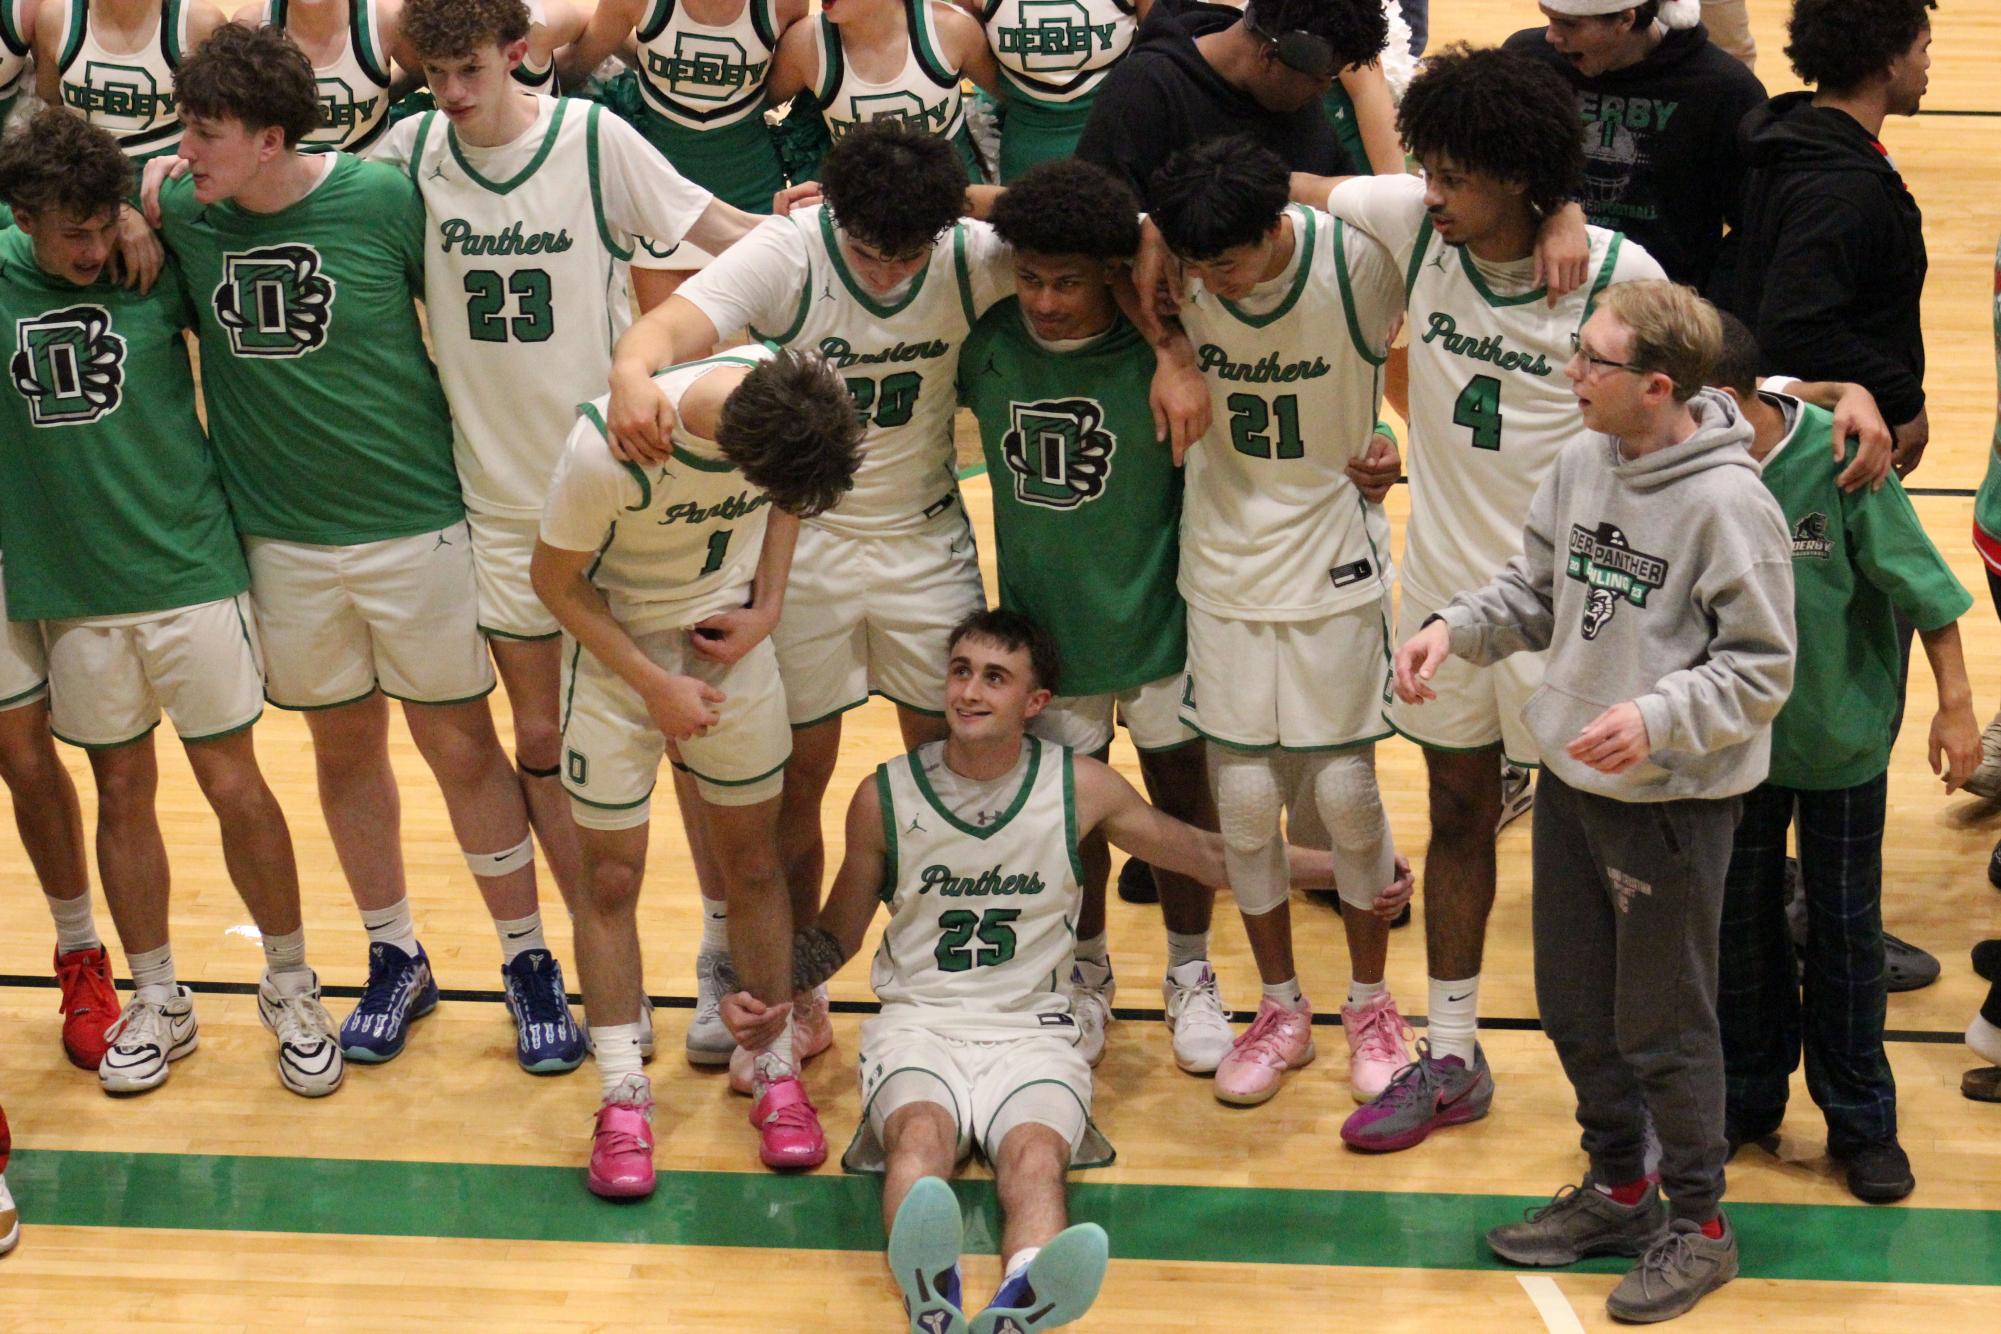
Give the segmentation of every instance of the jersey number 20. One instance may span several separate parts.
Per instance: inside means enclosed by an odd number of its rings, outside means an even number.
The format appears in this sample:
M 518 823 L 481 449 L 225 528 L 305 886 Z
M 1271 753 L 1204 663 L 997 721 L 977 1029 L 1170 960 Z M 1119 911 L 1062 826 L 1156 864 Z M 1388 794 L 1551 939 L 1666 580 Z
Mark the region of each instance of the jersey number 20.
M 464 288 L 468 295 L 467 310 L 470 337 L 476 341 L 540 343 L 552 338 L 554 326 L 549 274 L 541 269 L 518 269 L 504 275 L 494 270 L 471 270 L 464 275 Z M 518 313 L 511 317 L 504 314 L 510 296 L 514 297 Z
M 922 385 L 922 376 L 912 372 L 898 372 L 885 377 L 879 382 L 867 377 L 847 377 L 845 382 L 857 412 L 865 426 L 870 423 L 872 414 L 874 426 L 885 428 L 903 426 L 911 420 Z
M 942 913 L 938 919 L 942 934 L 934 953 L 935 960 L 942 971 L 954 973 L 968 971 L 975 967 L 1004 964 L 1016 955 L 1016 933 L 1011 923 L 1021 915 L 1019 909 L 989 909 L 979 915 L 963 908 Z M 970 945 L 976 935 L 980 945 Z

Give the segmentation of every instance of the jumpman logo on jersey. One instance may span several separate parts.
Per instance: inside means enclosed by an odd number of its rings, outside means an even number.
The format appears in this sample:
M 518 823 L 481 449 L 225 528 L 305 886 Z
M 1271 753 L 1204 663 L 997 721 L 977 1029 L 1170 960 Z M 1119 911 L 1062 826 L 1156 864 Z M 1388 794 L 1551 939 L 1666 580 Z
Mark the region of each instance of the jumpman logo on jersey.
M 923 826 L 922 826 L 918 817 L 914 815 L 907 828 L 903 831 L 907 834 L 921 832 L 930 832 Z
M 437 542 L 432 550 L 452 545 L 447 537 L 443 532 L 437 533 Z
M 818 299 L 825 301 L 830 301 L 834 299 L 834 294 L 831 284 L 831 277 L 823 278 L 823 289 Z
M 445 163 L 441 158 L 434 166 L 433 171 L 424 179 L 447 179 L 444 171 Z
M 1441 249 L 1427 265 L 1427 267 L 1435 268 L 1444 273 L 1447 259 L 1447 253 Z

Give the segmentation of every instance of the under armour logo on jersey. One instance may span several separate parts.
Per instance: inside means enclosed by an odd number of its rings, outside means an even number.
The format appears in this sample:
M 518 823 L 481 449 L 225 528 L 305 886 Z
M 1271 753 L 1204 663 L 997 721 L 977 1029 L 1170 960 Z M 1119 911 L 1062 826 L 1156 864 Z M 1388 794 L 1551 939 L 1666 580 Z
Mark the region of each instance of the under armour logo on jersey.
M 81 305 L 45 313 L 16 323 L 17 346 L 9 367 L 15 389 L 29 401 L 32 425 L 42 427 L 92 423 L 117 410 L 121 403 L 127 340 L 112 331 L 110 314 L 103 306 Z
M 326 343 L 332 319 L 336 285 L 324 272 L 321 253 L 311 245 L 289 244 L 224 254 L 221 281 L 211 295 L 218 322 L 227 331 L 231 352 L 240 357 L 299 358 Z

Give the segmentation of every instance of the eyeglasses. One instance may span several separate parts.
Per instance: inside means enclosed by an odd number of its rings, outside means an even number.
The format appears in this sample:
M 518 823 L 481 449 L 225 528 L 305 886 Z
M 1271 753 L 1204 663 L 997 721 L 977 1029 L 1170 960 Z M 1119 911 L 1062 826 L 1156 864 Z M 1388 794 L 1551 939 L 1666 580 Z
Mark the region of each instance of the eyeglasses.
M 1300 30 L 1291 30 L 1281 33 L 1272 33 L 1258 26 L 1258 18 L 1248 10 L 1244 21 L 1246 30 L 1273 46 L 1279 62 L 1296 71 L 1316 79 L 1331 77 L 1335 66 L 1335 53 L 1328 39 Z
M 1584 349 L 1579 334 L 1572 332 L 1569 337 L 1573 362 L 1581 358 L 1590 369 L 1589 373 L 1593 375 L 1607 371 L 1620 370 L 1641 375 L 1652 374 L 1654 369 L 1633 363 L 1617 361 L 1597 356 Z

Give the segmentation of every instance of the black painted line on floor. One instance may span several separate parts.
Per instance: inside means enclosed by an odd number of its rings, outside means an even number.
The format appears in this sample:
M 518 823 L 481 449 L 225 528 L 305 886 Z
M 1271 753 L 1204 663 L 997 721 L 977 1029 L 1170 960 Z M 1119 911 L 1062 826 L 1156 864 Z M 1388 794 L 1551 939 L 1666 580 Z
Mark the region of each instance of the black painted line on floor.
M 1931 497 L 1974 498 L 1977 494 L 1977 490 L 1972 488 L 1927 487 L 1917 487 L 1905 486 L 1906 494 L 1912 496 Z
M 1964 1041 L 1961 1032 L 1922 1030 L 1885 1030 L 1886 1042 L 1950 1045 Z M 458 1003 L 502 1004 L 506 995 L 498 990 L 440 988 L 440 1000 Z M 193 993 L 209 995 L 255 995 L 258 989 L 255 983 L 237 982 L 193 981 L 184 983 Z M 1487 1031 L 1539 1032 L 1543 1029 L 1539 1019 L 1514 1017 L 1483 1017 L 1477 1025 Z M 0 974 L 0 988 L 56 989 L 57 981 L 49 976 Z M 1153 1022 L 1165 1019 L 1160 1008 L 1116 1007 L 1111 1011 L 1114 1019 L 1132 1022 Z M 870 1015 L 880 1012 L 879 1002 L 831 1000 L 828 1007 L 832 1013 Z M 696 998 L 682 995 L 651 995 L 654 1006 L 660 1009 L 694 1009 Z M 323 998 L 358 999 L 364 988 L 351 985 L 327 985 L 322 988 Z M 1339 1011 L 1315 1013 L 1314 1026 L 1333 1028 L 1340 1026 Z M 1225 1012 L 1233 1023 L 1247 1024 L 1255 1020 L 1256 1011 Z M 1405 1021 L 1415 1027 L 1426 1027 L 1428 1022 L 1424 1015 L 1405 1015 Z M 123 991 L 134 990 L 130 979 L 117 979 L 114 986 Z M 581 994 L 571 993 L 568 998 L 572 1005 L 582 1005 Z

